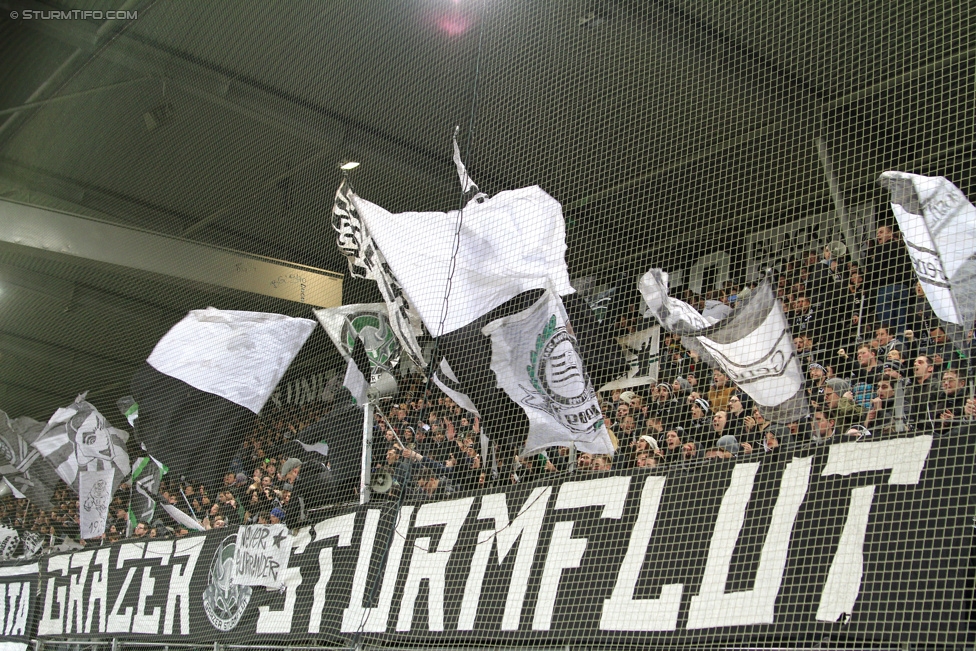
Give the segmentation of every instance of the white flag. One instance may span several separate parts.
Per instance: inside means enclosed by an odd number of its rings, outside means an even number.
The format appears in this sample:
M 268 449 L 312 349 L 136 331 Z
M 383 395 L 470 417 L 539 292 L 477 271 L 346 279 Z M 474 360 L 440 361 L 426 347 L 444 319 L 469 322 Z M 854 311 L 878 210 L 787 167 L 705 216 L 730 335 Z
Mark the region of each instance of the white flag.
M 639 288 L 648 306 L 648 316 L 652 315 L 669 331 L 682 335 L 682 343 L 712 366 L 721 370 L 759 405 L 766 420 L 781 422 L 793 422 L 808 413 L 808 404 L 805 396 L 803 375 L 784 313 L 767 279 L 740 304 L 732 316 L 721 321 L 705 318 L 690 305 L 668 296 L 668 275 L 660 269 L 651 269 L 640 279 Z
M 368 397 L 369 383 L 361 372 L 353 359 L 349 358 L 347 361 L 347 367 L 343 382 L 343 386 L 347 388 L 351 394 L 357 406 L 365 406 L 368 401 Z
M 910 255 L 916 275 L 935 314 L 942 320 L 969 328 L 976 314 L 976 209 L 956 186 L 944 177 L 927 177 L 895 171 L 882 173 L 879 183 L 891 191 L 891 205 Z
M 459 386 L 460 383 L 449 363 L 446 358 L 442 358 L 439 364 L 439 369 L 431 374 L 431 380 L 450 398 L 459 406 L 463 409 L 477 416 L 481 415 L 473 403 L 470 397 L 461 390 Z
M 297 353 L 314 329 L 315 321 L 278 314 L 221 310 L 210 307 L 204 310 L 194 310 L 171 328 L 157 344 L 147 361 L 156 370 L 205 392 L 220 396 L 255 413 L 259 413 Z
M 78 486 L 80 521 L 80 532 L 82 538 L 96 538 L 104 534 L 113 492 L 113 485 L 114 470 L 83 470 L 79 473 Z
M 350 199 L 409 299 L 431 334 L 437 336 L 455 331 L 523 292 L 552 285 L 560 296 L 573 293 L 565 260 L 566 245 L 564 221 L 560 203 L 538 187 L 534 186 L 502 192 L 481 202 L 471 201 L 459 212 L 411 212 L 394 214 L 353 194 Z
M 495 373 L 498 385 L 514 401 L 521 405 L 530 422 L 529 434 L 521 455 L 527 456 L 552 446 L 568 446 L 573 444 L 579 451 L 600 454 L 612 454 L 614 450 L 605 426 L 597 397 L 583 366 L 576 340 L 567 328 L 568 319 L 562 302 L 555 292 L 547 290 L 533 306 L 520 313 L 491 322 L 481 332 L 491 337 L 492 349 L 491 369 Z

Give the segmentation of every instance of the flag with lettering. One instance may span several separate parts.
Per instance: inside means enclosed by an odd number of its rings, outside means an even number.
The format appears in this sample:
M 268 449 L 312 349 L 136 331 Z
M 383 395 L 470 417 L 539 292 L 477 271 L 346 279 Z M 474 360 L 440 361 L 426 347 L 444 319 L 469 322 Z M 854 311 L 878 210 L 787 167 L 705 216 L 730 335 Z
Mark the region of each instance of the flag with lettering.
M 654 316 L 666 330 L 681 335 L 683 345 L 696 353 L 713 368 L 720 369 L 758 404 L 765 420 L 781 422 L 795 422 L 810 412 L 804 389 L 804 377 L 792 340 L 787 319 L 767 277 L 735 310 L 732 316 L 719 321 L 705 317 L 689 304 L 668 296 L 668 274 L 660 269 L 651 269 L 639 280 L 639 289 L 648 307 L 646 316 Z
M 356 196 L 347 180 L 343 180 L 335 196 L 332 214 L 332 225 L 337 234 L 337 244 L 341 252 L 346 256 L 351 276 L 375 281 L 388 307 L 391 327 L 403 350 L 415 365 L 423 368 L 427 365 L 418 339 L 423 333 L 421 318 L 410 302 L 401 285 L 374 239 L 369 228 L 363 220 L 360 211 L 361 200 Z
M 954 184 L 944 177 L 928 177 L 889 170 L 880 176 L 879 183 L 891 191 L 891 209 L 897 220 L 916 275 L 935 314 L 944 321 L 970 328 L 976 315 L 976 208 Z

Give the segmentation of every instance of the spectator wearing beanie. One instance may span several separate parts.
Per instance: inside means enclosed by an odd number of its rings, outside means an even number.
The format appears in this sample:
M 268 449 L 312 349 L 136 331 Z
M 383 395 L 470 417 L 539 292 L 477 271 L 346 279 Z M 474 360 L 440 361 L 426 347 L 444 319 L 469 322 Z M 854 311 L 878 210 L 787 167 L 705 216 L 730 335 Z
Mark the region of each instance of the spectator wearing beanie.
M 712 439 L 711 433 L 712 427 L 710 405 L 708 401 L 703 398 L 696 398 L 690 404 L 691 422 L 689 426 L 686 430 L 687 439 L 694 441 L 700 445 L 704 442 Z
M 270 510 L 270 524 L 285 524 L 285 520 L 286 516 L 285 511 L 279 507 L 277 507 Z
M 850 385 L 847 381 L 837 377 L 827 379 L 824 384 L 823 399 L 824 403 L 822 406 L 829 419 L 834 421 L 837 431 L 845 432 L 855 425 L 862 423 L 866 410 L 854 401 Z

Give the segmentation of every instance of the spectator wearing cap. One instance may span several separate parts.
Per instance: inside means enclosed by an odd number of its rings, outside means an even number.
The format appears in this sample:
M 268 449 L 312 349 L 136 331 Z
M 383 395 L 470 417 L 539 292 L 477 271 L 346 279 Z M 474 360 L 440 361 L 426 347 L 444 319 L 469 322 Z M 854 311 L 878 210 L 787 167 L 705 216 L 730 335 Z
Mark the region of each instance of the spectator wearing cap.
M 715 446 L 706 451 L 705 456 L 706 459 L 719 459 L 724 460 L 733 459 L 740 451 L 740 445 L 734 436 L 728 435 L 724 435 L 717 440 Z
M 712 372 L 712 382 L 707 393 L 707 399 L 713 413 L 727 410 L 729 398 L 735 393 L 735 388 L 729 381 L 729 377 L 721 370 L 715 368 Z
M 270 510 L 269 519 L 269 524 L 285 524 L 285 520 L 286 516 L 285 511 L 279 507 L 275 507 Z
M 691 401 L 690 406 L 691 421 L 688 428 L 686 428 L 686 435 L 690 439 L 700 443 L 706 440 L 711 440 L 711 432 L 712 428 L 710 415 L 711 413 L 709 401 L 698 396 Z
M 302 460 L 292 457 L 287 459 L 282 463 L 278 473 L 278 477 L 281 484 L 282 490 L 292 491 L 299 475 L 302 465 Z
M 649 413 L 658 417 L 663 421 L 666 427 L 671 425 L 674 417 L 674 412 L 677 405 L 677 401 L 674 397 L 674 392 L 671 385 L 666 382 L 659 383 L 654 391 L 652 403 L 650 405 Z
M 822 402 L 823 387 L 827 377 L 827 370 L 822 364 L 812 361 L 808 367 L 807 373 L 806 390 L 808 397 L 813 403 L 818 404 Z

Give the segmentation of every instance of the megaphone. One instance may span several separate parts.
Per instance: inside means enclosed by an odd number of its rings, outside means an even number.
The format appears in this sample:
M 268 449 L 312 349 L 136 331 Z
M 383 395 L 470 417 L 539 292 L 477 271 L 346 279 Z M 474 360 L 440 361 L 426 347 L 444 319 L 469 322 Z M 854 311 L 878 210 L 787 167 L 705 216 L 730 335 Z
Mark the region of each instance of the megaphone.
M 385 398 L 389 398 L 397 394 L 398 387 L 397 382 L 393 375 L 387 372 L 382 372 L 371 385 L 367 392 L 367 396 L 370 402 Z
M 370 490 L 375 493 L 384 494 L 390 491 L 393 487 L 395 483 L 393 477 L 386 471 L 379 470 L 372 473 L 370 481 Z

